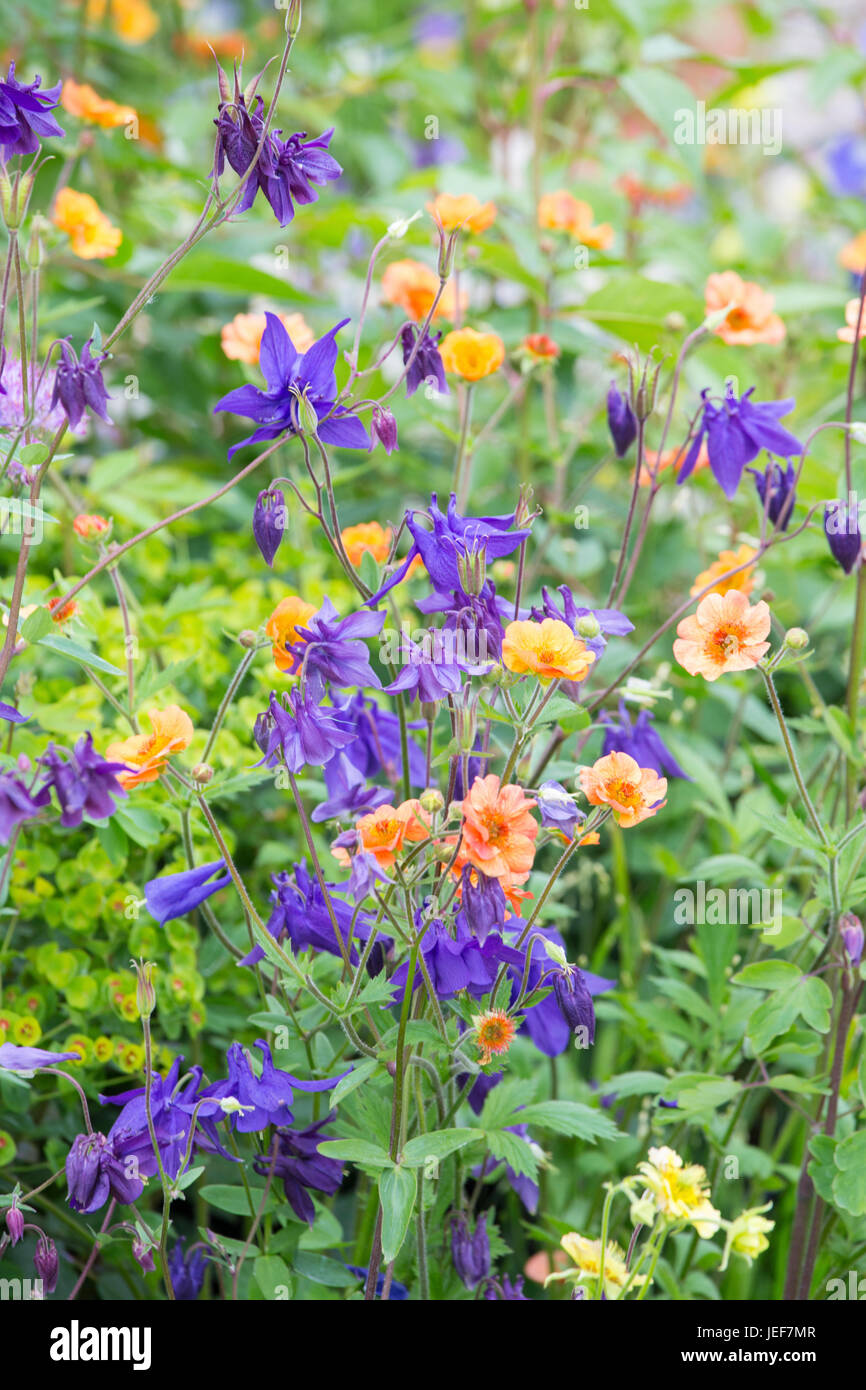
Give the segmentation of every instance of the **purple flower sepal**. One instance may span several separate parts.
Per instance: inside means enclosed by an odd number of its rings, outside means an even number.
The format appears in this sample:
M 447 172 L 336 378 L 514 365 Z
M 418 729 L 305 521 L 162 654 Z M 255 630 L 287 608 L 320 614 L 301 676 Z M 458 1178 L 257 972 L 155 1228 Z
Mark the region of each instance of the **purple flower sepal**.
M 620 392 L 615 383 L 611 382 L 607 398 L 607 417 L 609 430 L 613 441 L 617 458 L 623 458 L 637 437 L 637 422 L 629 401 Z
M 61 343 L 61 356 L 56 371 L 50 409 L 55 408 L 59 403 L 67 417 L 71 429 L 76 429 L 87 407 L 106 422 L 111 423 L 105 405 L 110 398 L 103 382 L 101 364 L 109 354 L 103 353 L 91 357 L 90 346 L 92 342 L 91 338 L 85 342 L 79 359 L 67 341 Z
M 48 787 L 41 788 L 35 795 L 13 773 L 0 773 L 0 843 L 8 843 L 15 828 L 37 815 L 41 809 L 50 803 L 50 791 Z
M 277 1151 L 273 1158 L 266 1154 L 253 1159 L 254 1170 L 263 1177 L 272 1171 L 283 1180 L 286 1198 L 298 1218 L 312 1226 L 315 1219 L 315 1208 L 310 1190 L 331 1196 L 338 1191 L 343 1179 L 343 1163 L 319 1153 L 319 1144 L 330 1136 L 319 1133 L 331 1117 L 326 1118 L 302 1130 L 282 1129 L 278 1130 Z
M 123 1157 L 116 1152 L 113 1140 L 101 1133 L 78 1134 L 73 1143 L 66 1160 L 66 1174 L 68 1186 L 68 1203 L 73 1212 L 92 1213 L 102 1208 L 110 1196 L 122 1204 L 136 1202 L 145 1186 L 141 1179 L 128 1176 Z
M 625 753 L 634 758 L 641 768 L 654 769 L 658 774 L 685 780 L 693 780 L 685 773 L 652 725 L 653 715 L 647 710 L 641 710 L 633 726 L 624 700 L 620 700 L 618 718 L 604 712 L 599 717 L 605 728 L 601 756 L 607 756 L 614 751 Z
M 689 477 L 698 460 L 702 443 L 706 439 L 710 468 L 726 497 L 731 498 L 735 495 L 744 469 L 762 450 L 786 459 L 802 454 L 803 445 L 778 423 L 780 417 L 787 415 L 794 407 L 795 401 L 791 399 L 775 402 L 756 403 L 750 399 L 755 388 L 751 388 L 738 399 L 729 383 L 724 399 L 717 404 L 712 401 L 709 389 L 702 391 L 703 409 L 699 426 L 678 474 L 677 481 L 679 485 Z
M 144 893 L 148 910 L 161 926 L 185 915 L 198 907 L 213 894 L 230 884 L 231 876 L 226 870 L 225 860 L 221 859 L 181 872 L 160 876 L 146 883 Z
M 256 720 L 254 736 L 264 755 L 258 765 L 276 767 L 283 761 L 290 772 L 296 774 L 306 766 L 320 766 L 353 741 L 353 733 L 341 716 L 339 710 L 317 704 L 308 686 L 303 693 L 297 686 L 284 696 L 285 704 L 272 691 L 268 708 Z
M 43 1067 L 55 1066 L 68 1061 L 80 1062 L 80 1054 L 76 1052 L 57 1052 L 30 1046 L 21 1046 L 6 1042 L 0 1045 L 0 1069 L 13 1071 L 23 1076 L 30 1076 Z
M 218 1100 L 232 1097 L 243 1108 L 232 1113 L 230 1119 L 233 1128 L 242 1133 L 260 1132 L 270 1124 L 287 1126 L 292 1120 L 293 1091 L 320 1092 L 332 1089 L 352 1068 L 337 1076 L 320 1081 L 303 1081 L 275 1067 L 268 1042 L 260 1038 L 254 1045 L 262 1052 L 263 1062 L 261 1074 L 257 1075 L 253 1070 L 248 1052 L 238 1043 L 231 1044 L 226 1054 L 228 1077 L 208 1087 L 202 1095 Z
M 402 354 L 404 366 L 409 363 L 406 379 L 407 397 L 412 396 L 419 386 L 430 383 L 439 394 L 450 394 L 444 367 L 438 346 L 442 332 L 432 335 L 426 331 L 415 349 L 419 330 L 410 324 L 405 324 L 401 331 Z
M 127 765 L 121 762 L 109 762 L 94 750 L 92 736 L 89 731 L 77 741 L 72 752 L 58 749 L 51 743 L 39 762 L 49 773 L 40 791 L 53 789 L 61 808 L 60 824 L 66 828 L 77 828 L 85 817 L 93 821 L 105 820 L 116 811 L 116 800 L 125 798 L 129 795 L 117 779 L 117 773 L 127 770 Z
M 15 76 L 15 63 L 11 61 L 5 81 L 0 79 L 0 154 L 5 163 L 15 155 L 29 155 L 38 151 L 40 139 L 65 136 L 65 132 L 59 125 L 52 111 L 59 101 L 62 83 L 57 83 L 54 87 L 40 91 L 41 78 L 37 75 L 31 84 L 20 83 Z

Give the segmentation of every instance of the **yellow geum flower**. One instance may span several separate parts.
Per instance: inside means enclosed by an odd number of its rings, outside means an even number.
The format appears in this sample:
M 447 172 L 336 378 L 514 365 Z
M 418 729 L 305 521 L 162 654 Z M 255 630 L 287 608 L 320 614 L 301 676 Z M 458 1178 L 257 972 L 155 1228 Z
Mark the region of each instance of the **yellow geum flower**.
M 563 1236 L 560 1243 L 585 1279 L 579 1277 L 578 1282 L 589 1283 L 597 1280 L 601 1272 L 601 1258 L 602 1248 L 600 1240 L 592 1240 L 575 1232 L 570 1232 Z M 604 1258 L 604 1293 L 608 1299 L 617 1299 L 630 1277 L 624 1252 L 615 1242 L 608 1241 Z M 646 1284 L 646 1276 L 636 1276 L 631 1283 L 633 1287 Z
M 727 1228 L 727 1239 L 720 1270 L 725 1271 L 732 1250 L 743 1257 L 749 1263 L 770 1246 L 766 1235 L 775 1228 L 775 1222 L 766 1219 L 762 1214 L 772 1208 L 772 1203 L 768 1203 L 763 1206 L 744 1210 Z
M 109 99 L 101 97 L 91 85 L 78 83 L 68 77 L 63 83 L 61 103 L 65 110 L 81 120 L 106 128 L 119 127 L 137 119 L 137 114 L 133 107 L 120 105 Z
M 707 1239 L 713 1236 L 722 1224 L 721 1214 L 712 1206 L 705 1168 L 699 1165 L 685 1165 L 681 1156 L 671 1148 L 665 1146 L 660 1148 L 650 1148 L 647 1161 L 641 1162 L 638 1166 L 641 1179 L 652 1195 L 657 1211 L 671 1222 L 685 1221 L 693 1226 L 701 1238 Z
M 81 259 L 107 258 L 115 255 L 122 240 L 122 231 L 114 226 L 89 194 L 65 187 L 58 193 L 52 216 L 53 224 L 69 236 L 72 252 Z

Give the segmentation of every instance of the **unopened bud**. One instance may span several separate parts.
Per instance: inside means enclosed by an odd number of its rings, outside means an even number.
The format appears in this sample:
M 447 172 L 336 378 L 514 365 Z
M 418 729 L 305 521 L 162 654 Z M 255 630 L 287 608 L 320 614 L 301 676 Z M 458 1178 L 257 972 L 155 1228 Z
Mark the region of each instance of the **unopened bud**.
M 131 963 L 136 971 L 137 980 L 136 985 L 136 1001 L 139 1017 L 147 1020 L 152 1014 L 156 1005 L 156 995 L 153 980 L 154 964 L 150 962 L 140 961 Z
M 597 618 L 592 614 L 587 614 L 580 617 L 577 622 L 575 631 L 578 636 L 585 639 L 592 639 L 598 637 L 601 633 L 601 627 Z
M 785 646 L 794 650 L 805 650 L 809 644 L 809 637 L 806 631 L 799 627 L 794 627 L 787 630 L 785 634 L 784 641 Z
M 241 646 L 250 649 L 254 648 L 257 643 L 257 635 L 255 631 L 248 629 L 244 629 L 238 635 L 238 641 Z
M 395 220 L 387 229 L 387 235 L 393 239 L 402 239 L 406 235 L 411 224 L 423 215 L 417 210 L 411 217 Z
M 37 1274 L 44 1286 L 44 1291 L 50 1294 L 55 1291 L 59 1272 L 59 1261 L 54 1241 L 42 1234 L 37 1241 L 34 1257 L 34 1263 Z
M 192 777 L 195 782 L 203 785 L 208 783 L 214 778 L 214 771 L 213 767 L 206 763 L 199 763 L 194 766 L 192 770 Z
M 16 1245 L 23 1235 L 25 1222 L 23 1213 L 14 1200 L 13 1203 L 7 1210 L 5 1219 L 6 1225 L 11 1241 L 12 1246 Z
M 672 332 L 681 332 L 686 328 L 687 324 L 685 316 L 679 311 L 672 311 L 665 317 L 664 324 L 665 328 Z
M 445 805 L 444 795 L 436 788 L 431 787 L 424 790 L 419 799 L 420 804 L 423 810 L 429 814 L 433 814 L 442 811 Z

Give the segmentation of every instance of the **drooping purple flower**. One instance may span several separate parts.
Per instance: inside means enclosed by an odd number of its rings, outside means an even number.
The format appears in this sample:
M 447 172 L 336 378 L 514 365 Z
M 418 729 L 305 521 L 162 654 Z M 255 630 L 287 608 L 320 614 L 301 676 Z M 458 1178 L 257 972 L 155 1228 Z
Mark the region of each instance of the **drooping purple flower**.
M 59 1259 L 54 1241 L 40 1232 L 34 1253 L 34 1264 L 38 1277 L 42 1283 L 44 1292 L 50 1294 L 55 1291 L 59 1274 Z
M 393 783 L 398 783 L 403 774 L 400 723 L 398 717 L 389 710 L 381 708 L 373 698 L 365 697 L 358 691 L 347 704 L 338 708 L 341 721 L 352 730 L 352 739 L 345 749 L 345 754 L 353 765 L 367 778 L 383 773 Z M 423 750 L 410 735 L 408 742 L 408 756 L 410 782 L 413 788 L 423 788 L 426 784 L 426 758 Z M 423 721 L 413 721 L 408 724 L 409 731 L 423 727 Z
M 168 1264 L 172 1287 L 176 1301 L 193 1301 L 197 1299 L 203 1286 L 208 1257 L 204 1250 L 199 1247 L 190 1251 L 188 1256 L 184 1256 L 184 1239 L 180 1238 L 176 1243 L 169 1257 Z
M 7 1208 L 5 1218 L 5 1223 L 12 1247 L 14 1247 L 23 1237 L 25 1221 L 23 1212 L 17 1204 L 17 1199 L 13 1198 L 12 1205 Z
M 554 996 L 561 1013 L 571 1032 L 583 1031 L 589 1044 L 594 1042 L 596 1023 L 595 1012 L 591 994 L 582 972 L 575 966 L 567 969 L 555 972 L 553 976 Z
M 537 795 L 537 800 L 541 816 L 542 826 L 558 830 L 570 840 L 574 838 L 576 826 L 585 819 L 585 815 L 577 806 L 574 799 L 558 781 L 549 780 L 540 785 Z
M 607 418 L 609 430 L 614 443 L 615 451 L 618 458 L 624 457 L 633 443 L 637 435 L 637 422 L 629 401 L 620 392 L 612 380 L 607 397 Z
M 824 529 L 831 553 L 846 574 L 851 574 L 860 557 L 863 544 L 859 521 L 859 507 L 849 499 L 848 504 L 835 500 L 825 506 L 824 519 Z
M 605 727 L 601 756 L 606 756 L 615 751 L 625 753 L 634 758 L 640 767 L 654 769 L 658 774 L 686 780 L 692 780 L 680 766 L 652 725 L 653 715 L 647 710 L 641 710 L 633 726 L 624 700 L 620 700 L 618 717 L 602 712 L 600 718 Z
M 315 1218 L 315 1209 L 310 1190 L 333 1196 L 338 1190 L 343 1179 L 343 1164 L 339 1161 L 319 1153 L 319 1143 L 330 1136 L 319 1133 L 330 1117 L 301 1130 L 282 1128 L 278 1131 L 277 1152 L 273 1158 L 268 1154 L 255 1158 L 253 1166 L 256 1172 L 265 1177 L 270 1171 L 283 1179 L 285 1194 L 292 1209 L 300 1219 L 312 1225 Z
M 201 1091 L 202 1067 L 190 1067 L 187 1081 L 180 1085 L 182 1059 L 179 1055 L 173 1062 L 166 1076 L 154 1073 L 151 1094 L 151 1109 L 156 1137 L 164 1169 L 169 1177 L 177 1178 L 186 1152 L 194 1114 L 205 1093 Z M 158 1169 L 149 1131 L 144 1086 L 113 1095 L 99 1095 L 100 1103 L 119 1105 L 123 1107 L 107 1136 L 118 1159 L 134 1159 L 141 1176 L 154 1176 Z M 226 1159 L 236 1161 L 220 1142 L 215 1123 L 224 1117 L 218 1102 L 205 1100 L 198 1110 L 193 1147 L 193 1151 L 216 1152 Z
M 267 391 L 248 384 L 229 392 L 214 408 L 214 413 L 225 411 L 256 421 L 260 427 L 251 435 L 228 450 L 228 457 L 247 445 L 275 439 L 285 433 L 294 434 L 303 424 L 299 413 L 303 399 L 318 420 L 317 435 L 323 443 L 345 448 L 370 449 L 371 442 L 365 426 L 350 410 L 335 404 L 337 393 L 335 368 L 338 352 L 335 335 L 350 320 L 344 319 L 317 341 L 303 354 L 299 354 L 280 319 L 266 311 L 267 325 L 261 341 L 259 363 L 267 383 Z
M 433 493 L 429 508 L 422 511 L 411 509 L 406 512 L 405 524 L 414 541 L 405 559 L 376 595 L 366 602 L 371 605 L 378 603 L 382 596 L 402 581 L 414 559 L 420 556 L 435 590 L 442 594 L 449 594 L 463 588 L 457 562 L 458 558 L 484 551 L 487 560 L 492 561 L 510 555 L 530 534 L 528 529 L 513 529 L 517 514 L 476 518 L 461 515 L 457 510 L 456 494 L 452 493 L 445 514 L 438 508 L 437 495 Z
M 101 1133 L 78 1134 L 67 1156 L 65 1168 L 68 1186 L 68 1204 L 73 1211 L 85 1213 L 95 1212 L 103 1207 L 110 1197 L 123 1204 L 137 1201 L 145 1186 L 141 1178 L 129 1177 L 123 1159 L 115 1150 L 113 1140 Z
M 71 429 L 77 426 L 88 407 L 105 422 L 111 423 L 106 410 L 106 402 L 110 399 L 103 382 L 101 365 L 108 355 L 104 352 L 92 357 L 90 350 L 92 337 L 84 343 L 79 360 L 67 341 L 62 342 L 60 361 L 57 365 L 51 402 L 52 410 L 59 403 L 65 413 Z
M 863 954 L 864 944 L 864 930 L 859 918 L 854 913 L 845 913 L 839 920 L 839 928 L 845 950 L 852 966 L 857 967 L 860 963 Z
M 398 437 L 396 420 L 390 410 L 377 405 L 373 409 L 371 419 L 371 433 L 374 442 L 378 440 L 384 449 L 387 456 L 398 449 Z
M 452 635 L 453 649 L 459 654 L 461 667 L 469 674 L 484 674 L 491 663 L 501 661 L 503 626 L 503 613 L 509 606 L 499 599 L 491 580 L 485 580 L 478 593 L 469 594 L 459 587 L 448 594 L 437 591 L 417 603 L 418 610 L 426 614 L 439 613 L 445 615 L 444 632 Z M 511 612 L 506 610 L 506 620 L 510 620 Z
M 419 330 L 411 324 L 405 324 L 401 331 L 402 355 L 404 366 L 411 361 L 406 377 L 407 397 L 411 397 L 420 386 L 428 383 L 434 386 L 438 394 L 450 394 L 444 367 L 438 346 L 441 336 L 441 331 L 433 335 L 426 331 L 419 343 L 416 352 L 415 347 Z
M 260 491 L 255 504 L 252 525 L 254 539 L 267 565 L 272 568 L 274 558 L 283 537 L 286 523 L 286 509 L 284 493 L 278 487 Z
M 128 794 L 117 779 L 117 773 L 126 770 L 126 763 L 107 761 L 93 749 L 92 735 L 88 732 L 77 741 L 71 754 L 50 744 L 46 752 L 39 760 L 40 765 L 48 770 L 48 775 L 41 790 L 53 789 L 61 808 L 60 824 L 66 828 L 78 828 L 85 816 L 90 820 L 99 821 L 110 817 L 116 810 L 116 800 L 126 798 Z
M 547 1056 L 554 1057 L 566 1051 L 571 1040 L 571 1029 L 561 1011 L 555 995 L 552 990 L 544 998 L 524 1010 L 524 1019 L 519 1031 L 529 1035 L 537 1048 Z M 541 941 L 536 938 L 532 944 L 527 984 L 530 992 L 538 986 L 543 975 L 547 975 L 550 984 L 551 961 Z M 581 971 L 582 980 L 592 997 L 616 987 L 616 981 L 602 978 L 587 971 Z M 564 943 L 556 929 L 533 927 L 533 937 L 543 935 L 547 940 L 565 950 Z M 524 955 L 519 969 L 509 968 L 512 983 L 512 1003 L 517 999 L 522 980 Z M 522 932 L 526 924 L 517 919 L 514 924 L 507 923 L 507 931 Z
M 40 810 L 50 802 L 50 791 L 44 787 L 34 796 L 21 781 L 11 773 L 0 773 L 0 843 L 8 843 L 15 828 L 38 814 Z
M 312 810 L 311 820 L 318 822 L 341 818 L 354 819 L 363 815 L 390 800 L 391 794 L 388 789 L 368 784 L 365 778 L 344 753 L 338 753 L 324 765 L 324 778 L 329 797 Z
M 523 954 L 507 945 L 500 932 L 489 933 L 483 943 L 474 935 L 462 913 L 458 913 L 453 922 L 453 933 L 442 919 L 434 919 L 425 929 L 421 949 L 433 987 L 440 998 L 447 999 L 464 989 L 474 998 L 480 999 L 491 989 L 501 964 L 523 968 Z M 392 976 L 396 999 L 402 999 L 408 977 L 408 963 L 403 963 Z M 415 971 L 413 989 L 419 987 L 423 978 L 419 969 Z M 416 915 L 416 925 L 420 931 L 422 923 L 421 910 Z
M 573 632 L 583 640 L 588 649 L 595 652 L 597 662 L 602 655 L 608 636 L 624 636 L 634 630 L 634 625 L 620 610 L 590 608 L 577 603 L 569 585 L 561 584 L 557 589 L 561 602 L 557 602 L 547 587 L 542 587 L 542 604 L 540 608 L 532 607 L 529 612 L 530 618 L 540 622 L 547 617 L 566 622 Z M 599 631 L 590 630 L 594 626 L 585 619 L 594 619 Z
M 488 1284 L 484 1295 L 485 1301 L 531 1301 L 523 1291 L 524 1281 L 523 1276 L 517 1276 L 513 1283 L 508 1276 L 504 1276 L 499 1280 Z
M 491 1263 L 489 1236 L 486 1228 L 487 1212 L 483 1213 L 478 1219 L 474 1232 L 470 1232 L 466 1216 L 461 1212 L 453 1217 L 451 1242 L 452 1258 L 456 1272 L 466 1287 L 472 1291 L 490 1273 Z
M 297 687 L 284 695 L 285 705 L 272 691 L 268 708 L 256 721 L 254 736 L 264 755 L 261 761 L 267 767 L 277 767 L 282 759 L 291 773 L 298 773 L 305 766 L 321 766 L 352 741 L 353 735 L 336 709 L 322 706 L 316 702 L 309 687 L 302 691 Z
M 17 709 L 0 701 L 0 718 L 12 723 L 18 724 L 28 722 L 30 717 L 24 715 Z
M 260 1076 L 254 1072 L 249 1053 L 238 1043 L 231 1044 L 226 1053 L 228 1077 L 207 1087 L 202 1095 L 219 1100 L 230 1097 L 239 1102 L 243 1108 L 231 1114 L 230 1119 L 233 1128 L 241 1133 L 261 1132 L 269 1125 L 290 1125 L 292 1120 L 293 1091 L 320 1092 L 332 1089 L 347 1072 L 321 1081 L 303 1081 L 276 1067 L 268 1043 L 261 1038 L 254 1044 L 262 1052 L 263 1064 Z
M 146 883 L 144 893 L 148 910 L 161 926 L 194 910 L 213 894 L 232 883 L 231 876 L 226 870 L 225 860 L 221 859 L 185 871 L 159 876 Z
M 13 1071 L 23 1075 L 31 1075 L 42 1067 L 55 1066 L 67 1061 L 80 1061 L 80 1054 L 76 1052 L 57 1052 L 36 1047 L 22 1046 L 6 1042 L 0 1045 L 0 1069 Z
M 270 876 L 275 889 L 270 896 L 272 910 L 266 924 L 267 931 L 278 942 L 287 935 L 293 948 L 298 953 L 312 948 L 342 957 L 334 926 L 317 877 L 311 876 L 304 863 L 294 865 L 293 877 L 287 870 Z M 356 914 L 350 905 L 334 890 L 337 885 L 327 884 L 329 902 L 344 946 L 352 940 L 366 940 L 370 933 L 372 920 L 369 914 L 361 912 Z M 256 945 L 240 964 L 252 964 L 261 959 L 265 953 Z M 354 943 L 350 950 L 350 958 L 356 962 L 358 958 Z
M 784 473 L 780 464 L 772 460 L 763 471 L 751 468 L 747 470 L 754 476 L 757 491 L 762 507 L 769 521 L 776 529 L 783 531 L 787 530 L 796 500 L 796 471 L 792 463 L 788 462 Z
M 392 1279 L 388 1296 L 391 1301 L 408 1301 L 409 1293 L 405 1285 Z M 362 1281 L 366 1282 L 369 1272 L 368 1267 L 363 1267 L 352 1265 L 346 1265 L 347 1269 Z M 385 1279 L 385 1273 L 379 1273 L 376 1283 L 375 1296 L 380 1299 L 384 1293 Z
M 381 683 L 371 666 L 366 640 L 379 634 L 384 624 L 386 613 L 372 613 L 361 610 L 341 619 L 330 599 L 326 597 L 317 612 L 303 624 L 298 624 L 296 628 L 299 640 L 286 647 L 303 666 L 307 683 L 317 700 L 324 693 L 325 683 L 329 682 L 336 688 L 381 688 Z
M 429 634 L 431 640 L 419 645 L 405 636 L 401 644 L 402 667 L 394 681 L 384 689 L 389 693 L 401 691 L 410 693 L 411 697 L 427 703 L 436 703 L 460 692 L 462 683 L 462 672 L 453 655 L 453 642 L 449 645 L 438 630 Z
M 20 83 L 15 76 L 15 63 L 11 61 L 6 79 L 0 82 L 0 154 L 5 163 L 16 155 L 29 155 L 38 151 L 40 139 L 64 136 L 65 132 L 59 125 L 52 111 L 59 101 L 62 83 L 57 83 L 54 87 L 40 91 L 41 78 L 37 75 L 31 84 Z
M 482 945 L 493 930 L 504 928 L 507 905 L 503 889 L 498 879 L 479 872 L 467 864 L 461 873 L 461 907 L 466 923 Z
M 725 496 L 731 498 L 735 495 L 744 469 L 764 448 L 771 454 L 787 459 L 802 454 L 802 444 L 777 422 L 794 408 L 795 401 L 791 399 L 775 402 L 755 403 L 750 399 L 755 388 L 751 388 L 739 398 L 735 395 L 733 385 L 729 383 L 723 400 L 715 405 L 708 388 L 701 393 L 703 408 L 700 423 L 677 477 L 678 485 L 687 480 L 697 462 L 702 443 L 706 439 L 710 467 Z

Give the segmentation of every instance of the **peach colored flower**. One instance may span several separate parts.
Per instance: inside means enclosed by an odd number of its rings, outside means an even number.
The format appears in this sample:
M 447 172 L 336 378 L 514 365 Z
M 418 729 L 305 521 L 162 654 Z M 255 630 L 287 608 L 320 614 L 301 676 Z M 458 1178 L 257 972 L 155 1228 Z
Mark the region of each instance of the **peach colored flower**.
M 66 186 L 57 195 L 52 216 L 53 224 L 69 236 L 72 252 L 81 259 L 97 259 L 115 256 L 122 240 L 122 232 L 112 224 L 89 194 L 79 192 Z
M 502 648 L 502 660 L 507 669 L 519 673 L 534 673 L 542 680 L 561 678 L 579 682 L 585 678 L 596 656 L 565 622 L 556 619 L 546 618 L 539 622 L 533 620 L 513 621 L 506 626 Z
M 665 450 L 661 455 L 656 451 L 646 449 L 640 475 L 640 486 L 650 486 L 653 481 L 653 473 L 657 477 L 676 463 L 677 471 L 684 461 L 688 450 L 683 445 Z M 707 467 L 709 462 L 706 440 L 702 440 L 698 458 L 693 470 L 693 474 Z
M 252 366 L 258 363 L 262 336 L 266 327 L 266 317 L 264 313 L 239 313 L 221 328 L 221 346 L 226 357 L 232 360 L 239 360 Z M 314 333 L 300 313 L 290 315 L 276 314 L 288 333 L 296 350 L 303 354 L 315 340 Z
M 695 614 L 684 618 L 678 625 L 673 651 L 676 660 L 692 675 L 702 675 L 712 682 L 726 671 L 739 671 L 753 668 L 770 647 L 766 639 L 771 627 L 770 609 L 763 600 L 751 607 L 746 595 L 739 590 L 731 589 L 723 595 L 716 593 L 708 594 L 699 604 Z
M 537 211 L 538 226 L 543 229 L 565 231 L 588 248 L 604 250 L 610 246 L 614 238 L 614 228 L 606 223 L 594 225 L 593 220 L 594 216 L 592 207 L 587 203 L 576 198 L 565 189 L 541 196 Z
M 64 604 L 58 596 L 49 600 L 47 606 L 54 622 L 62 626 L 79 612 L 77 601 L 72 600 Z
M 723 594 L 731 590 L 738 590 L 747 595 L 751 593 L 754 585 L 754 565 L 726 579 L 720 578 L 729 571 L 756 557 L 757 552 L 747 545 L 741 544 L 736 551 L 727 549 L 720 552 L 718 559 L 696 577 L 690 592 L 693 597 L 702 592 L 711 582 L 713 586 L 709 593 Z
M 462 850 L 466 860 L 488 877 L 525 877 L 531 869 L 534 857 L 538 825 L 530 813 L 536 802 L 526 797 L 522 788 L 515 784 L 500 786 L 500 778 L 493 773 L 483 777 L 476 777 L 462 804 L 463 820 Z
M 438 274 L 423 263 L 408 258 L 392 262 L 385 270 L 382 280 L 382 294 L 385 302 L 397 305 L 402 308 L 408 316 L 418 322 L 426 318 L 439 290 L 440 283 Z M 457 305 L 457 299 L 452 284 L 446 284 L 436 308 L 434 319 L 443 318 L 454 319 Z M 468 304 L 468 297 L 464 291 L 460 296 L 460 308 L 463 312 Z
M 785 326 L 778 314 L 773 313 L 774 298 L 754 282 L 745 281 L 734 271 L 710 274 L 705 287 L 705 302 L 707 316 L 731 305 L 724 320 L 714 331 L 725 343 L 732 345 L 777 344 L 787 336 Z
M 428 818 L 417 800 L 413 799 L 395 807 L 389 803 L 380 807 L 356 821 L 356 828 L 363 851 L 373 854 L 379 864 L 386 868 L 394 864 L 397 855 L 403 847 L 405 841 L 419 842 L 429 837 Z
M 664 806 L 668 780 L 659 777 L 654 769 L 641 768 L 635 759 L 626 753 L 616 751 L 599 759 L 590 767 L 581 768 L 579 774 L 581 787 L 591 805 L 607 805 L 612 808 L 614 819 L 622 828 L 630 828 L 654 815 Z
M 64 109 L 77 118 L 104 128 L 112 128 L 121 126 L 137 120 L 137 112 L 131 107 L 118 104 L 109 99 L 101 97 L 91 85 L 78 83 L 68 77 L 63 84 L 61 95 L 61 103 Z
M 495 220 L 497 212 L 495 204 L 489 201 L 483 204 L 473 193 L 458 195 L 443 193 L 426 205 L 429 212 L 439 219 L 445 232 L 450 232 L 460 228 L 473 233 L 480 233 L 487 229 Z
M 554 360 L 561 355 L 561 349 L 557 343 L 546 334 L 534 333 L 526 336 L 519 347 L 530 357 L 543 361 Z
M 93 540 L 108 531 L 110 524 L 106 518 L 98 514 L 86 514 L 82 513 L 75 516 L 73 520 L 73 529 L 80 538 L 86 540 Z
M 473 1017 L 477 1045 L 481 1051 L 480 1064 L 485 1065 L 490 1062 L 492 1056 L 506 1053 L 509 1049 L 515 1033 L 515 1023 L 502 1009 L 494 1009 Z
M 845 268 L 859 275 L 866 271 L 866 230 L 863 230 L 843 247 L 838 256 L 839 263 Z
M 341 533 L 344 548 L 351 564 L 356 568 L 360 566 L 363 555 L 369 551 L 377 562 L 384 563 L 390 555 L 393 536 L 391 528 L 383 528 L 379 522 L 373 521 L 346 527 Z
M 139 770 L 131 773 L 118 773 L 117 777 L 122 786 L 129 788 L 156 780 L 163 771 L 170 756 L 187 748 L 194 735 L 194 727 L 188 715 L 178 705 L 168 705 L 165 710 L 150 710 L 147 716 L 154 731 L 150 734 L 137 734 L 124 740 L 111 743 L 105 753 L 106 760 L 126 763 Z
M 463 328 L 449 332 L 440 344 L 440 352 L 446 372 L 460 376 L 465 380 L 475 382 L 495 372 L 501 365 L 505 356 L 504 344 L 499 336 L 493 333 L 482 333 L 470 328 Z
M 287 646 L 303 640 L 297 630 L 298 627 L 304 627 L 317 610 L 316 606 L 305 601 L 298 595 L 289 595 L 280 602 L 269 617 L 265 627 L 265 633 L 272 641 L 273 658 L 278 668 L 283 671 L 294 674 L 297 664 L 294 655 L 286 650 Z
M 853 344 L 856 334 L 861 340 L 866 334 L 866 312 L 863 313 L 859 328 L 859 333 L 857 333 L 858 321 L 860 314 L 860 300 L 857 296 L 846 303 L 845 311 L 846 327 L 837 329 L 837 337 L 841 341 Z

